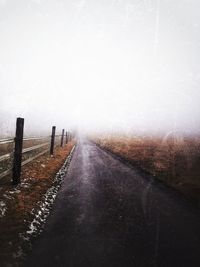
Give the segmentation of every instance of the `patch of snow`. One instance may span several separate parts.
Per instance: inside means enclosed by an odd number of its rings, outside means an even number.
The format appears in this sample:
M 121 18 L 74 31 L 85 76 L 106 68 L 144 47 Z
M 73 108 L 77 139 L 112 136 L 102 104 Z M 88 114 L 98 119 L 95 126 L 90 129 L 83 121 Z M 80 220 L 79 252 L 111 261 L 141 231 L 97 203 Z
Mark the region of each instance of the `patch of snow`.
M 6 193 L 2 195 L 4 196 L 3 197 L 10 200 L 14 198 L 10 195 Z
M 31 212 L 34 216 L 33 220 L 30 224 L 26 233 L 20 234 L 20 237 L 25 241 L 30 241 L 30 238 L 36 236 L 41 233 L 44 227 L 47 218 L 50 212 L 53 203 L 55 199 L 62 182 L 63 179 L 66 174 L 68 168 L 75 148 L 75 146 L 74 146 L 62 167 L 57 174 L 54 180 L 52 187 L 48 189 L 46 193 L 43 197 L 43 200 L 38 203 L 39 208 L 36 212 L 34 208 Z
M 31 184 L 26 182 L 22 182 L 21 185 L 21 187 L 26 188 L 30 188 Z
M 18 194 L 22 192 L 18 189 L 13 189 L 15 190 L 10 190 L 9 193 L 12 194 Z
M 5 214 L 6 210 L 6 206 L 5 202 L 1 201 L 0 202 L 0 218 L 2 218 Z

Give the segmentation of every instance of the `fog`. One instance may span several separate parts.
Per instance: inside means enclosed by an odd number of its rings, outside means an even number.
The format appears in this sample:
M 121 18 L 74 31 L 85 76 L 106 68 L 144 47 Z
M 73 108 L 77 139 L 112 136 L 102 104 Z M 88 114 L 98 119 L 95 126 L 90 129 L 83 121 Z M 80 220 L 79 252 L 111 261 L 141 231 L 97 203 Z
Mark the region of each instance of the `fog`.
M 199 14 L 200 6 L 200 0 L 69 0 L 17 0 L 0 0 L 0 111 L 1 135 L 12 135 L 16 117 L 20 116 L 25 118 L 26 131 L 32 133 L 47 133 L 54 124 L 60 129 L 77 129 L 81 131 L 119 131 L 131 133 L 145 133 L 149 134 L 176 131 L 194 133 L 198 133 L 200 128 L 200 92 L 199 88 L 200 80 L 200 18 Z

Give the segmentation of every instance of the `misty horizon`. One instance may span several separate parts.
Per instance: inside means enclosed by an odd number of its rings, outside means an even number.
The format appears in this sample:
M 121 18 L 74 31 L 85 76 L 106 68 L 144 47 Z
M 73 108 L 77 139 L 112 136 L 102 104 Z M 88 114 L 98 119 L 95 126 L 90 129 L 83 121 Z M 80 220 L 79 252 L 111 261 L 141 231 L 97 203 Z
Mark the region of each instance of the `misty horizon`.
M 26 134 L 46 134 L 51 132 L 51 126 L 56 125 L 59 132 L 62 128 L 84 132 L 115 132 L 131 134 L 161 134 L 173 131 L 188 134 L 199 134 L 200 124 L 199 86 L 200 80 L 200 61 L 199 57 L 200 41 L 199 31 L 200 25 L 200 19 L 199 14 L 200 2 L 196 0 L 169 1 L 165 0 L 122 1 L 118 0 L 107 1 L 103 0 L 97 1 L 82 0 L 76 1 L 54 1 L 38 0 L 22 1 L 0 0 L 0 33 L 1 37 L 0 48 L 0 115 L 1 131 L 0 136 L 10 136 L 14 134 L 16 116 L 25 118 L 25 128 Z

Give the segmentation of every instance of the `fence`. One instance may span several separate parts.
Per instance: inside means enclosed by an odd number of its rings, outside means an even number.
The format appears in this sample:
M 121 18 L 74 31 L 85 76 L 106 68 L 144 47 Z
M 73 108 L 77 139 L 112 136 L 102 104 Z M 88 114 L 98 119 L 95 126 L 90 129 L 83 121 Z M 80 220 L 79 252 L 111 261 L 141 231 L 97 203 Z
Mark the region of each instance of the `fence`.
M 64 136 L 65 138 L 65 144 L 72 139 L 72 133 L 68 132 L 63 129 L 61 135 L 56 135 L 56 126 L 53 126 L 51 135 L 47 136 L 39 137 L 32 137 L 24 138 L 24 118 L 17 118 L 16 125 L 16 133 L 15 138 L 4 139 L 0 139 L 0 179 L 1 179 L 10 174 L 12 174 L 12 183 L 16 185 L 16 184 L 20 183 L 21 167 L 29 163 L 35 159 L 49 151 L 50 155 L 53 156 L 55 147 L 59 146 L 63 147 L 64 143 Z

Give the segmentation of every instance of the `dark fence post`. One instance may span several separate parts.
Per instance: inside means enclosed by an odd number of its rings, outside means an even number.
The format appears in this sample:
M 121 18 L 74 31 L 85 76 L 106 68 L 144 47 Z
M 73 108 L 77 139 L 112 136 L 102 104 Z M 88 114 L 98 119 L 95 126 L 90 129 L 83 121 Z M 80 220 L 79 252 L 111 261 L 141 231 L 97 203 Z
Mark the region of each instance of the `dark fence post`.
M 64 132 L 65 130 L 63 128 L 61 138 L 61 142 L 60 146 L 63 147 L 64 137 Z
M 68 134 L 66 130 L 66 145 L 68 142 Z
M 50 155 L 53 155 L 54 151 L 55 136 L 56 128 L 56 126 L 53 126 L 52 129 L 51 141 L 50 150 Z
M 14 142 L 15 142 L 14 155 L 13 165 L 12 182 L 15 186 L 16 185 L 19 183 L 20 183 L 21 169 L 22 156 L 23 140 L 24 122 L 24 118 L 17 118 L 16 125 L 16 132 Z

